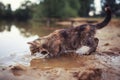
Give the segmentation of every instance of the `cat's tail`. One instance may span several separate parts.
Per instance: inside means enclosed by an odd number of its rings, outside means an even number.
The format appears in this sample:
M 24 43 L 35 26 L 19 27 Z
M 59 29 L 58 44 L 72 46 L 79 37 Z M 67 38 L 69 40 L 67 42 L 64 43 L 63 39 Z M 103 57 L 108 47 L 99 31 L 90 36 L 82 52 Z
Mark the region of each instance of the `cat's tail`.
M 100 23 L 98 23 L 95 25 L 97 29 L 100 29 L 104 27 L 110 22 L 112 14 L 112 13 L 110 8 L 107 4 L 105 8 L 106 15 L 105 19 Z

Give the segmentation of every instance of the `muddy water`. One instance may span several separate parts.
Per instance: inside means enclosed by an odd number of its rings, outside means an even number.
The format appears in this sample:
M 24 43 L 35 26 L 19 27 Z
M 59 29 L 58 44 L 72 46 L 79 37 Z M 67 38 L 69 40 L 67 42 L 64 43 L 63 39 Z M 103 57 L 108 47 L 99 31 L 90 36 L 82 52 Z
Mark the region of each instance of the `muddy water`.
M 81 56 L 73 54 L 70 54 L 62 55 L 59 57 L 47 59 L 42 59 L 38 57 L 32 56 L 30 54 L 28 46 L 26 43 L 35 39 L 39 36 L 43 36 L 48 34 L 53 31 L 62 27 L 47 27 L 39 25 L 23 23 L 1 23 L 0 26 L 0 74 L 0 80 L 10 80 L 8 79 L 15 80 L 62 80 L 66 79 L 67 80 L 113 80 L 120 80 L 120 44 L 119 46 L 120 40 L 120 36 L 119 38 L 120 32 L 120 28 L 109 25 L 109 26 L 98 32 L 96 36 L 98 36 L 100 40 L 99 46 L 98 47 L 97 52 L 91 55 L 85 55 Z M 18 65 L 18 67 L 13 67 L 17 65 Z M 111 32 L 114 30 L 116 32 Z
M 85 57 L 76 55 L 70 54 L 71 55 L 67 54 L 69 55 L 63 55 L 59 57 L 55 58 L 45 59 L 32 59 L 30 63 L 30 66 L 36 68 L 45 69 L 56 68 L 60 68 L 58 67 L 67 69 L 71 68 L 75 68 L 84 67 L 87 63 L 85 62 L 90 61 L 91 61 L 95 60 L 95 56 L 86 56 L 88 57 L 84 56 Z

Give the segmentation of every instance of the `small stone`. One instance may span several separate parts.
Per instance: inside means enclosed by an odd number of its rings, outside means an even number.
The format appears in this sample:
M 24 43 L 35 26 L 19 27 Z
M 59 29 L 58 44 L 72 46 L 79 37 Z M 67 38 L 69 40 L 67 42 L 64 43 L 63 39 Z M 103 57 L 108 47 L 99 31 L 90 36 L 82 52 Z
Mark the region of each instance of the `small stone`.
M 109 43 L 105 43 L 104 46 L 109 46 L 110 44 Z

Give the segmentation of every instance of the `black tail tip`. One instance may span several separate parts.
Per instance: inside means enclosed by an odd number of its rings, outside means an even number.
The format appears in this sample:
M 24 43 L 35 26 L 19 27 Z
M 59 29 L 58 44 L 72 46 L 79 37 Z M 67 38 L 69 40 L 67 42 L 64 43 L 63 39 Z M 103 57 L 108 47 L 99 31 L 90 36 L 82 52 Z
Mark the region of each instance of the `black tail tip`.
M 108 5 L 106 2 L 105 7 L 109 7 L 109 3 Z
M 111 9 L 109 5 L 107 4 L 105 4 L 105 11 L 110 12 L 111 12 Z

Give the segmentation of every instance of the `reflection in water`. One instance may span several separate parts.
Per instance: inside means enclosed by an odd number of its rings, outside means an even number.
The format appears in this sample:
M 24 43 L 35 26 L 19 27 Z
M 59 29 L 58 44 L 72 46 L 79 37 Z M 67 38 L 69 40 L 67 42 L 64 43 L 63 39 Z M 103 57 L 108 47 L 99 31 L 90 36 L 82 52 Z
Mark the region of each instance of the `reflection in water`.
M 27 42 L 35 39 L 38 38 L 38 34 L 37 36 L 36 33 L 32 33 L 32 26 L 31 28 L 30 24 L 21 23 L 17 24 L 19 23 L 14 23 L 10 22 L 12 23 L 1 22 L 0 25 L 0 57 L 7 56 L 14 53 L 21 54 L 21 53 L 24 54 L 28 52 L 29 52 L 28 45 L 26 44 Z
M 0 32 L 7 30 L 5 31 L 11 31 L 11 27 L 12 23 L 11 22 L 7 23 L 9 22 L 5 23 L 7 22 L 0 22 Z
M 28 42 L 38 38 L 39 36 L 43 36 L 47 35 L 53 31 L 54 30 L 60 28 L 58 27 L 46 27 L 42 25 L 39 25 L 35 23 L 34 24 L 30 23 L 14 22 L 6 22 L 2 21 L 4 22 L 0 22 L 0 58 L 3 57 L 9 57 L 11 53 L 12 54 L 17 54 L 17 56 L 26 54 L 30 53 L 29 50 L 29 45 L 26 43 Z M 6 63 L 8 60 L 7 58 Z
M 0 48 L 0 52 L 1 54 L 0 55 L 3 56 L 9 55 L 10 53 L 14 53 L 18 52 L 18 54 L 21 52 L 27 51 L 28 49 L 28 47 L 26 43 L 30 40 L 34 38 L 34 39 L 38 37 L 37 35 L 33 36 L 32 36 L 28 38 L 22 35 L 21 34 L 19 30 L 15 25 L 11 25 L 10 30 L 11 31 L 6 30 L 6 29 L 2 32 L 0 34 L 0 45 L 1 43 Z

